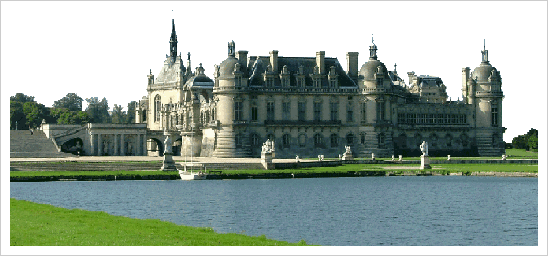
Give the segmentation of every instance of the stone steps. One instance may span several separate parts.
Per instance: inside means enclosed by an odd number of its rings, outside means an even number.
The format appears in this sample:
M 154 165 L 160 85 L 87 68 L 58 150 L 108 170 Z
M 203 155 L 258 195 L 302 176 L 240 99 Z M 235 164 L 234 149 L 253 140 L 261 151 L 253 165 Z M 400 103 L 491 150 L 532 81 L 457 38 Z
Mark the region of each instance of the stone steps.
M 10 130 L 10 158 L 27 158 L 60 157 L 70 157 L 75 155 L 59 152 L 53 141 L 47 138 L 43 131 L 38 130 L 34 131 L 34 133 L 32 136 L 29 130 Z

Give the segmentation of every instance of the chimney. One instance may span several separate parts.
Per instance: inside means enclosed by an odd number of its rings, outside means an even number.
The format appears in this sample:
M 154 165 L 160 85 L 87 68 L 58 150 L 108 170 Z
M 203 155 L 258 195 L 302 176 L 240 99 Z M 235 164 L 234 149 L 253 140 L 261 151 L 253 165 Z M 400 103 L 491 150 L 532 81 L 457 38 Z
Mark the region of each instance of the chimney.
M 241 71 L 245 73 L 243 74 L 246 74 L 247 66 L 247 57 L 248 51 L 242 50 L 241 50 L 237 52 L 237 58 L 239 63 L 240 63 L 242 71 L 241 69 Z
M 357 79 L 358 75 L 358 57 L 359 53 L 357 52 L 347 52 L 347 56 L 346 54 L 347 60 L 347 72 L 348 76 L 355 80 Z
M 409 79 L 409 86 L 411 86 L 413 81 L 413 79 L 415 76 L 415 72 L 413 71 L 409 72 L 407 72 Z
M 270 64 L 272 68 L 272 71 L 276 73 L 278 72 L 278 51 L 276 50 L 274 50 L 270 52 Z
M 320 52 L 316 52 L 316 66 L 319 67 L 320 74 L 325 74 L 325 64 L 324 60 L 325 56 L 325 51 L 318 51 Z

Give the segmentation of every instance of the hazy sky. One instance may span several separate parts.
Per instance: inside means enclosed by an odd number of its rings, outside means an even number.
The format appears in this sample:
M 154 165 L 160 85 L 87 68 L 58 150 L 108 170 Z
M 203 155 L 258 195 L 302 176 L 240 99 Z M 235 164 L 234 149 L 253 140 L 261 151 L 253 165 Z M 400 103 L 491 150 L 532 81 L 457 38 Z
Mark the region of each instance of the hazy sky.
M 517 135 L 526 133 L 532 127 L 539 129 L 546 126 L 547 15 L 545 2 L 104 2 L 1 2 L 1 85 L 3 113 L 8 111 L 8 97 L 18 92 L 33 96 L 48 107 L 71 91 L 83 98 L 106 97 L 111 107 L 116 104 L 126 107 L 128 102 L 141 99 L 146 93 L 147 75 L 150 69 L 157 76 L 169 49 L 171 18 L 175 19 L 179 50 L 184 55 L 191 51 L 192 71 L 202 62 L 206 75 L 212 77 L 214 64 L 222 62 L 227 57 L 227 42 L 235 40 L 237 50 L 248 50 L 250 55 L 268 56 L 270 50 L 278 50 L 280 56 L 315 57 L 315 51 L 325 51 L 327 57 L 336 57 L 346 70 L 346 52 L 359 51 L 359 67 L 366 62 L 372 33 L 378 48 L 379 59 L 391 70 L 396 62 L 398 72 L 408 82 L 406 72 L 414 71 L 419 75 L 439 76 L 444 81 L 451 99 L 461 98 L 461 68 L 466 67 L 474 68 L 480 65 L 484 39 L 489 53 L 489 60 L 501 73 L 505 98 L 503 102 L 503 126 L 508 128 L 503 138 L 508 142 Z

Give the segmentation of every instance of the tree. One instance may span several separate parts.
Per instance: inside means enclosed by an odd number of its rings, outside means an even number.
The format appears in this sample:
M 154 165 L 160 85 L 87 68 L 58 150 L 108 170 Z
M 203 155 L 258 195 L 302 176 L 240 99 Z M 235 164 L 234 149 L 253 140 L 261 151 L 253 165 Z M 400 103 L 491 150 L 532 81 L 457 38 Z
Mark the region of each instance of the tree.
M 135 110 L 137 102 L 135 101 L 130 101 L 132 102 L 128 103 L 128 107 L 126 122 L 129 123 L 135 123 Z
M 58 124 L 84 124 L 88 122 L 90 118 L 89 117 L 87 112 L 81 111 L 68 111 L 61 114 L 57 121 Z
M 81 111 L 82 109 L 82 105 L 83 99 L 80 97 L 75 93 L 68 93 L 67 95 L 59 100 L 54 102 L 53 107 L 56 108 L 65 108 L 71 111 Z
M 531 150 L 536 151 L 538 151 L 538 137 L 535 135 L 531 135 L 528 140 L 528 146 Z
M 98 97 L 93 97 L 86 99 L 86 100 L 88 104 L 86 111 L 90 117 L 90 121 L 96 123 L 109 123 L 111 122 L 111 118 L 108 112 L 109 108 L 106 98 L 104 98 L 100 101 L 99 102 Z
M 538 130 L 531 128 L 528 132 L 528 133 L 523 135 L 519 135 L 512 140 L 512 145 L 514 148 L 521 149 L 525 149 L 528 151 L 532 148 L 537 149 L 538 147 Z
M 47 113 L 45 106 L 42 104 L 34 102 L 27 102 L 23 104 L 23 111 L 25 115 L 26 119 L 26 120 L 25 124 L 31 128 L 35 128 L 39 126 L 44 118 L 46 117 Z
M 120 105 L 114 104 L 114 107 L 112 113 L 112 123 L 126 123 L 127 115 L 125 111 L 123 111 L 123 107 Z
M 18 101 L 14 101 L 10 100 L 10 129 L 14 129 L 19 130 L 28 128 L 29 127 L 25 125 L 26 121 L 26 116 L 23 110 L 23 103 Z
M 10 101 L 15 101 L 23 103 L 28 102 L 34 102 L 34 96 L 28 96 L 22 93 L 16 93 L 16 95 L 14 96 L 10 96 Z

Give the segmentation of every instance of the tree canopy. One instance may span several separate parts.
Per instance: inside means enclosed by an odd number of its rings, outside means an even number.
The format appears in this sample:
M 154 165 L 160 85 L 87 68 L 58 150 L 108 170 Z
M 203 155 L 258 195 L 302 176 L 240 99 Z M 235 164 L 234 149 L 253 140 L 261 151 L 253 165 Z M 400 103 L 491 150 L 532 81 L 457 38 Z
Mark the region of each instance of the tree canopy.
M 53 107 L 56 108 L 65 108 L 71 111 L 81 111 L 82 109 L 82 105 L 83 99 L 80 97 L 75 93 L 68 93 L 67 95 L 59 100 L 54 102 Z
M 10 96 L 10 101 L 15 101 L 23 103 L 28 102 L 34 102 L 34 96 L 28 96 L 22 93 L 16 93 L 16 95 L 14 96 Z
M 111 116 L 110 116 L 108 111 L 109 111 L 108 101 L 104 98 L 100 101 L 99 102 L 98 97 L 90 97 L 92 98 L 87 98 L 86 101 L 88 104 L 86 111 L 88 114 L 90 118 L 90 122 L 97 123 L 111 123 Z
M 526 149 L 528 152 L 530 149 L 537 150 L 538 148 L 538 130 L 532 128 L 527 132 L 528 133 L 523 135 L 519 135 L 512 140 L 512 146 L 515 148 L 522 149 Z

